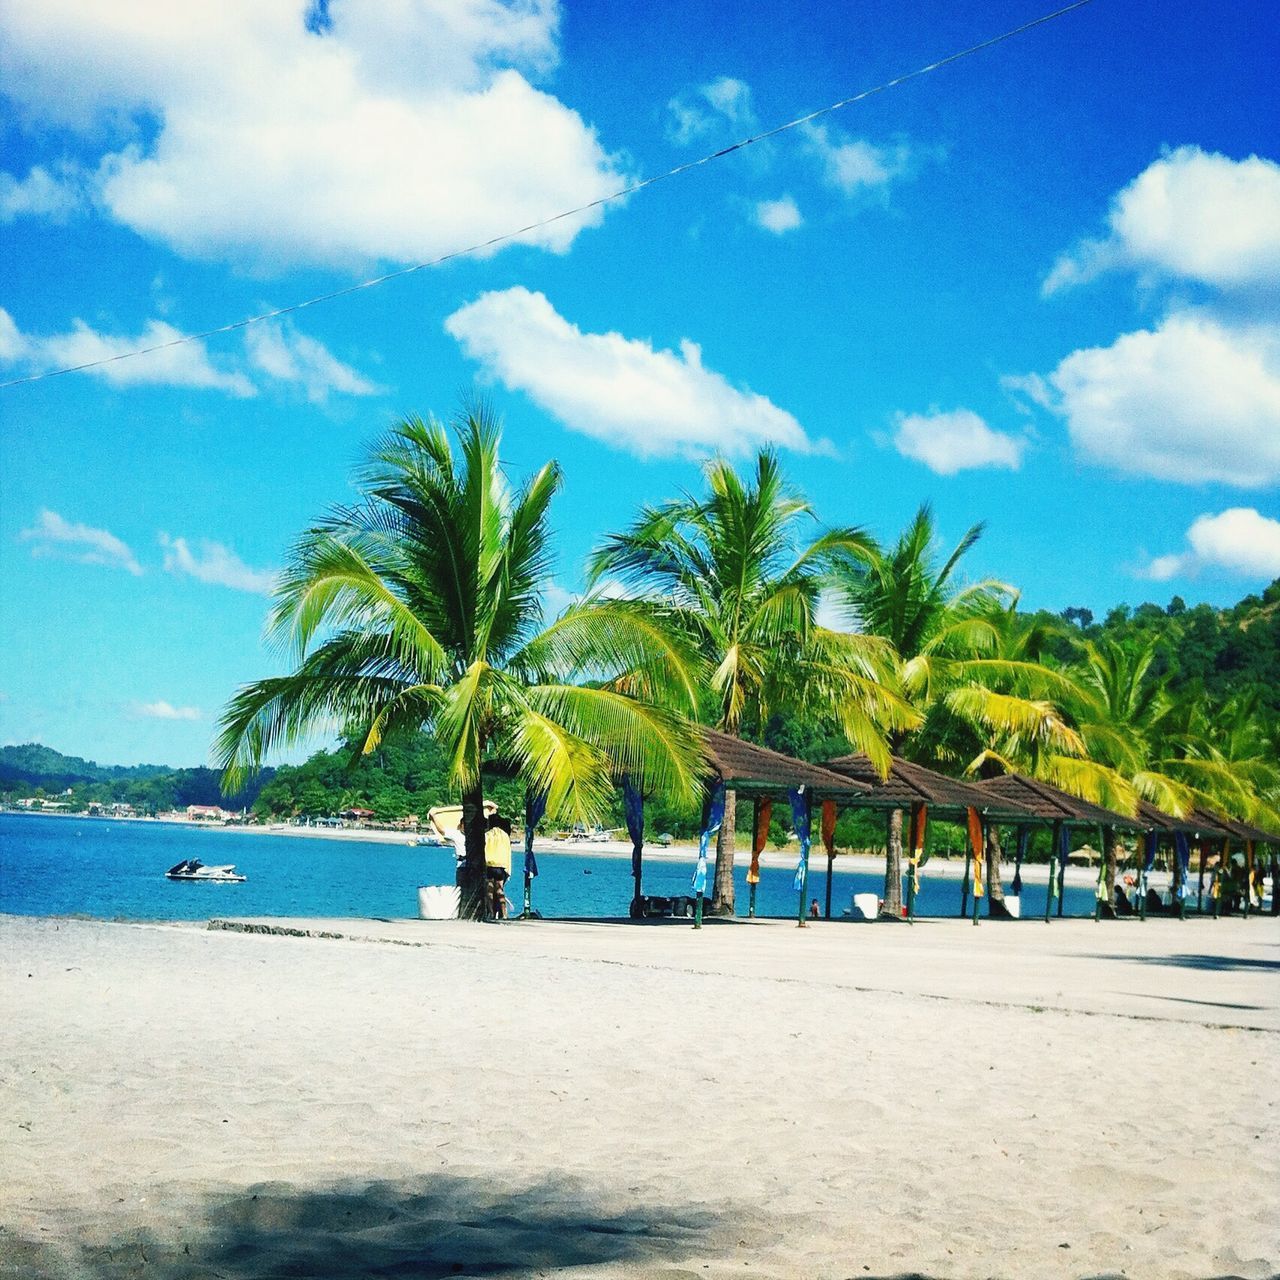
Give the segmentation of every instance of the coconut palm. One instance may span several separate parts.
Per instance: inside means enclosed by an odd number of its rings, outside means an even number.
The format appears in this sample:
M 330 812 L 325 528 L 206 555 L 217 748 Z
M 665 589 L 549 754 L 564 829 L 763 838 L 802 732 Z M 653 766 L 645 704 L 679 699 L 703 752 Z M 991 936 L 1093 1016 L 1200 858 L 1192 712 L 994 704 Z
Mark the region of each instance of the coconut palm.
M 702 705 L 703 720 L 727 732 L 758 736 L 772 713 L 782 711 L 836 725 L 849 741 L 887 770 L 888 754 L 884 729 L 906 729 L 915 719 L 896 691 L 892 650 L 877 637 L 841 634 L 818 625 L 816 613 L 825 572 L 835 557 L 869 554 L 870 541 L 856 528 L 817 530 L 812 508 L 784 479 L 776 454 L 770 449 L 760 450 L 747 480 L 723 459 L 713 459 L 704 467 L 705 497 L 690 495 L 643 509 L 628 530 L 608 537 L 591 559 L 592 580 L 616 579 L 671 639 L 701 655 L 704 675 Z M 719 835 L 711 911 L 731 915 L 734 909 L 734 795 L 729 794 Z
M 970 740 L 985 742 L 997 734 L 1007 749 L 1021 751 L 1052 743 L 1065 752 L 1079 752 L 1082 744 L 1043 690 L 1055 677 L 1046 666 L 1009 641 L 1018 592 L 995 579 L 960 586 L 955 579 L 961 561 L 982 536 L 983 525 L 972 526 L 940 564 L 936 556 L 936 532 L 931 508 L 925 503 L 891 548 L 865 547 L 839 559 L 831 584 L 855 629 L 887 640 L 897 655 L 901 687 L 917 715 L 915 726 L 901 725 L 889 731 L 893 751 L 922 760 L 956 764 L 960 731 L 967 730 Z M 892 810 L 887 820 L 884 914 L 896 919 L 901 913 L 902 811 Z
M 342 727 L 368 754 L 390 733 L 427 730 L 442 747 L 463 806 L 466 855 L 462 878 L 462 915 L 477 919 L 485 908 L 482 764 L 494 759 L 547 797 L 550 813 L 593 822 L 611 797 L 613 773 L 628 772 L 656 789 L 691 800 L 700 768 L 695 732 L 678 715 L 599 684 L 613 672 L 643 668 L 670 709 L 695 690 L 678 648 L 626 602 L 587 602 L 543 627 L 541 604 L 551 562 L 548 509 L 562 476 L 551 462 L 513 491 L 499 464 L 500 424 L 483 403 L 465 409 L 457 421 L 457 454 L 440 422 L 409 417 L 374 446 L 358 479 L 363 501 L 334 511 L 299 539 L 277 586 L 268 632 L 291 647 L 297 666 L 291 674 L 256 681 L 237 692 L 224 714 L 216 750 L 232 784 L 274 749 L 295 742 L 323 727 Z

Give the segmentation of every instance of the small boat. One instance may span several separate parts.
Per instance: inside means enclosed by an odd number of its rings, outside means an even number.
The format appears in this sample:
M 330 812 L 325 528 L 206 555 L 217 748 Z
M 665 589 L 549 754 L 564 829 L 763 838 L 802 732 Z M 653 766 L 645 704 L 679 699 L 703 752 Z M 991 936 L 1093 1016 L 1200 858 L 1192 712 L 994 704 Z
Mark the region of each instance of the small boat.
M 198 859 L 189 859 L 181 862 L 168 870 L 165 874 L 168 879 L 174 880 L 225 883 L 238 883 L 247 881 L 247 877 L 236 873 L 234 865 L 207 866 Z

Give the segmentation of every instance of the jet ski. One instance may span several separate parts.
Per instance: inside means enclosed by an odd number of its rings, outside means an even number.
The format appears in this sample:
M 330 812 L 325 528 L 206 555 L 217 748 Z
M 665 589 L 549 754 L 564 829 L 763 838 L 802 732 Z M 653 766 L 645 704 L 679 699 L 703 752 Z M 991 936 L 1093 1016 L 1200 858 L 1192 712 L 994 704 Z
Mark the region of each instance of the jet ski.
M 228 883 L 246 882 L 247 877 L 236 873 L 234 865 L 207 866 L 198 859 L 188 859 L 177 864 L 165 873 L 166 878 L 173 880 Z

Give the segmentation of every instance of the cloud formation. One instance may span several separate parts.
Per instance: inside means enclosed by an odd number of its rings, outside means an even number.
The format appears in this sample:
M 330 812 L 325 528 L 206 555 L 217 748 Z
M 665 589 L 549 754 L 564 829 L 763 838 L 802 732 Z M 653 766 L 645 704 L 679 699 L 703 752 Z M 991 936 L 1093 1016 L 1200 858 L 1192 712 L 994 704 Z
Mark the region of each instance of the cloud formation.
M 883 191 L 892 181 L 910 172 L 911 152 L 905 145 L 880 146 L 861 139 L 850 137 L 830 125 L 813 123 L 802 126 L 810 153 L 818 159 L 826 184 L 850 197 L 868 191 Z
M 1027 440 L 994 430 L 979 415 L 968 409 L 959 410 L 897 416 L 893 444 L 899 454 L 920 462 L 939 475 L 952 475 L 962 470 L 990 468 L 1019 470 Z
M 164 321 L 151 319 L 136 336 L 106 334 L 94 329 L 77 317 L 67 333 L 39 336 L 22 333 L 7 311 L 0 307 L 0 364 L 16 365 L 34 372 L 57 368 L 67 368 L 98 361 L 109 361 L 130 351 L 169 343 L 182 336 L 181 331 Z M 145 354 L 100 365 L 85 372 L 117 387 L 157 385 L 220 390 L 239 397 L 255 396 L 257 390 L 243 373 L 222 370 L 214 365 L 203 341 L 193 341 Z
M 671 99 L 668 104 L 668 138 L 678 146 L 687 146 L 729 127 L 744 133 L 752 132 L 757 124 L 750 87 L 741 80 L 723 75 L 710 82 Z
M 199 708 L 192 706 L 175 706 L 164 700 L 141 704 L 137 707 L 137 712 L 141 717 L 178 721 L 197 721 L 203 718 L 203 713 Z
M 1121 335 L 1110 346 L 1080 349 L 1067 356 L 1040 386 L 1043 403 L 1064 418 L 1074 447 L 1085 457 L 1125 472 L 1185 483 L 1217 482 L 1243 488 L 1260 488 L 1280 482 L 1280 327 L 1272 325 L 1229 326 L 1201 313 L 1174 312 L 1156 328 Z
M 555 68 L 560 16 L 555 0 L 395 0 L 374 6 L 344 3 L 316 12 L 308 25 L 301 5 L 232 0 L 214 5 L 100 4 L 93 0 L 10 0 L 0 26 L 0 80 L 28 117 L 80 132 L 88 144 L 103 146 L 91 183 L 98 207 L 114 220 L 185 255 L 241 262 L 263 272 L 299 265 L 352 266 L 375 260 L 422 261 L 610 193 L 625 184 L 625 175 L 578 113 L 530 82 Z M 563 253 L 582 229 L 604 218 L 599 209 L 528 234 L 523 241 Z
M 128 545 L 107 530 L 69 521 L 52 510 L 42 508 L 33 527 L 20 531 L 19 538 L 32 544 L 32 554 L 38 557 L 51 556 L 81 563 L 122 569 L 136 576 L 142 576 L 143 570 Z
M 1280 577 L 1280 521 L 1263 516 L 1255 508 L 1232 508 L 1215 515 L 1204 514 L 1195 520 L 1186 534 L 1188 548 L 1185 552 L 1158 557 L 1147 567 L 1146 576 L 1159 581 L 1218 569 L 1234 575 L 1264 580 Z
M 789 194 L 775 200 L 762 200 L 755 205 L 755 220 L 760 227 L 780 236 L 803 225 L 803 218 L 795 201 Z
M 60 175 L 53 174 L 46 167 L 37 165 L 30 170 L 25 178 L 19 179 L 8 173 L 0 172 L 0 224 L 12 222 L 21 217 L 43 217 L 55 222 L 63 222 L 83 204 L 82 179 L 78 179 L 73 170 L 65 165 Z
M 358 396 L 380 395 L 384 390 L 350 366 L 340 361 L 319 341 L 298 332 L 291 326 L 263 324 L 246 330 L 245 345 L 252 365 L 276 380 L 301 386 L 310 402 L 319 404 L 326 401 L 331 393 Z
M 277 576 L 275 571 L 254 569 L 245 564 L 233 551 L 219 542 L 203 539 L 199 540 L 198 551 L 193 551 L 186 538 L 174 537 L 162 532 L 159 536 L 159 542 L 164 551 L 164 568 L 170 572 L 188 575 L 206 583 L 224 586 L 237 590 L 266 595 L 274 588 Z
M 740 456 L 768 442 L 804 453 L 816 449 L 797 420 L 765 397 L 733 386 L 724 376 L 703 366 L 699 346 L 685 338 L 677 351 L 656 349 L 649 340 L 628 338 L 617 332 L 587 334 L 559 315 L 544 295 L 518 287 L 484 294 L 446 318 L 445 327 L 472 360 L 510 389 L 521 391 L 570 429 L 642 456 L 704 456 L 715 451 Z
M 1058 259 L 1042 287 L 1046 295 L 1090 280 L 1111 269 L 1121 268 L 1194 281 L 1224 289 L 1280 283 L 1280 164 L 1254 155 L 1240 161 L 1190 145 L 1167 152 L 1114 196 L 1108 216 L 1108 234 L 1101 239 L 1084 241 Z

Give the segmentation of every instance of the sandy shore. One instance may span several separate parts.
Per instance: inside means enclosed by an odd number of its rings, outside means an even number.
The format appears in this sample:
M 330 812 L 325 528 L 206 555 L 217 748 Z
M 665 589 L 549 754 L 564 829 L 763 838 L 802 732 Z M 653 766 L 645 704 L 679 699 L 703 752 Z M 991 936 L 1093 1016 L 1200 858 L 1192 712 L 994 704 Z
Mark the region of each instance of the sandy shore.
M 337 939 L 0 916 L 0 1090 L 4 1177 L 0 1181 L 0 1275 L 41 1277 L 492 1276 L 1100 1277 L 1271 1277 L 1280 1258 L 1275 1199 L 1280 1182 L 1280 942 L 1274 921 L 888 925 L 635 925 L 299 921 L 284 926 L 346 935 Z

